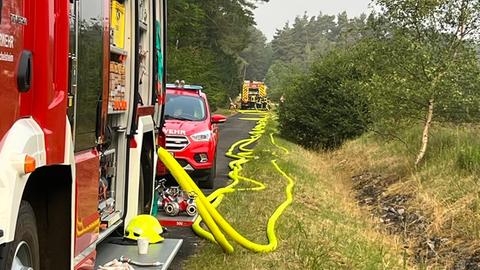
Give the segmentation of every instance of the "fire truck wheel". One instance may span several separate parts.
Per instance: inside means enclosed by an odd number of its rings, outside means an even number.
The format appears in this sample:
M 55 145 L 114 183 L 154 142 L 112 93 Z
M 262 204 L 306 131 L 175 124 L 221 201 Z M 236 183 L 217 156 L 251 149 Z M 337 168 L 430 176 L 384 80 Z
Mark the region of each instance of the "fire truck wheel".
M 0 260 L 0 264 L 5 264 L 0 266 L 0 269 L 40 269 L 39 243 L 38 238 L 35 216 L 32 208 L 28 202 L 22 201 L 20 205 L 16 227 L 14 241 L 6 245 L 6 256 L 5 260 Z

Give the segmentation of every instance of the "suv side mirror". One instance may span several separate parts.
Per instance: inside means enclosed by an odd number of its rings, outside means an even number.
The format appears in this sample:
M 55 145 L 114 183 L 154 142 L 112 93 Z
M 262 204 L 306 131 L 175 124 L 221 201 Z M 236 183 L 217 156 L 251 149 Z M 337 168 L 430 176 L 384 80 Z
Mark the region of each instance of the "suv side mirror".
M 219 114 L 215 114 L 211 117 L 211 121 L 214 125 L 215 124 L 223 123 L 227 121 L 227 118 L 224 116 Z

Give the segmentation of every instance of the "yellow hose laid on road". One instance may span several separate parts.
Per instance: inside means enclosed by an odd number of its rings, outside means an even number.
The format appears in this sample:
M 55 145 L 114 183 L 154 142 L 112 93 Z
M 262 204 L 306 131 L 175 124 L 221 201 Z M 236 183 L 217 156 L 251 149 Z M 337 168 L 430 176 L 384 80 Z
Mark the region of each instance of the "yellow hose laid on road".
M 183 190 L 189 193 L 194 192 L 197 196 L 196 201 L 200 215 L 195 222 L 192 227 L 198 235 L 218 244 L 228 253 L 232 253 L 234 249 L 225 237 L 224 233 L 239 244 L 244 247 L 255 252 L 271 252 L 277 248 L 277 240 L 275 232 L 275 225 L 278 219 L 284 211 L 293 201 L 293 192 L 294 182 L 278 165 L 275 160 L 270 161 L 274 167 L 288 182 L 286 189 L 286 200 L 277 208 L 269 219 L 267 225 L 267 232 L 268 244 L 260 244 L 250 241 L 235 230 L 220 214 L 216 208 L 221 202 L 225 194 L 240 191 L 256 191 L 266 189 L 265 185 L 257 180 L 241 176 L 242 166 L 255 158 L 254 154 L 254 150 L 247 147 L 260 139 L 260 137 L 264 134 L 269 114 L 262 112 L 255 112 L 247 111 L 250 113 L 261 114 L 262 118 L 258 118 L 257 126 L 252 129 L 250 138 L 241 140 L 232 145 L 226 154 L 229 157 L 237 159 L 229 163 L 230 170 L 229 177 L 234 181 L 226 187 L 218 189 L 207 197 L 203 193 L 170 153 L 161 147 L 158 151 L 158 155 L 161 160 L 170 171 Z M 241 181 L 245 181 L 255 184 L 255 187 L 245 188 L 235 188 Z M 287 153 L 287 149 L 276 144 L 272 134 L 270 134 L 272 144 Z M 210 231 L 204 229 L 199 225 L 202 220 Z M 234 153 L 234 151 L 237 147 L 242 152 Z

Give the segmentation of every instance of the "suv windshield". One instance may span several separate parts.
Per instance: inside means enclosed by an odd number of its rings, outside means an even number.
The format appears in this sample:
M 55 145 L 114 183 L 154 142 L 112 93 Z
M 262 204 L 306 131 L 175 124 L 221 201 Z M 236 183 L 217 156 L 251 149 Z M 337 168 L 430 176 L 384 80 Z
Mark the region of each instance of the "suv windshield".
M 206 115 L 205 105 L 201 97 L 190 96 L 167 94 L 166 99 L 165 115 L 166 119 L 172 119 L 192 121 L 201 121 L 205 119 Z

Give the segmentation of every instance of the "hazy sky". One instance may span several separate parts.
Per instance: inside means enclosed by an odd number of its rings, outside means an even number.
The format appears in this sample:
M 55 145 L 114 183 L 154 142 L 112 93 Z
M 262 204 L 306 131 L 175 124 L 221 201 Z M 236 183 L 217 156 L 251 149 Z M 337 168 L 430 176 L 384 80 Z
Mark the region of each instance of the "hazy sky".
M 337 14 L 343 11 L 347 11 L 348 15 L 353 17 L 359 15 L 364 12 L 367 13 L 370 0 L 270 0 L 270 2 L 265 4 L 258 4 L 258 8 L 254 11 L 257 24 L 257 27 L 266 35 L 268 40 L 271 40 L 277 28 L 282 28 L 287 21 L 293 22 L 294 18 L 298 15 L 303 15 L 305 11 L 311 16 L 317 15 L 321 12 L 324 14 Z

